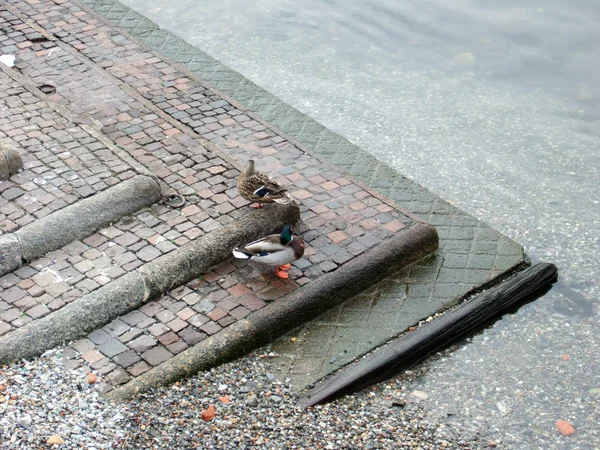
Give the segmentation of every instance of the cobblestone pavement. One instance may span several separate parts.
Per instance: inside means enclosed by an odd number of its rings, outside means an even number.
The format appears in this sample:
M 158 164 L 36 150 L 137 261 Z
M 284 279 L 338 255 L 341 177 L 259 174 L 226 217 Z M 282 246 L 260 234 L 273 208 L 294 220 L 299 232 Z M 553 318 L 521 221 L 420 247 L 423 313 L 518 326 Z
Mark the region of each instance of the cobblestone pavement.
M 512 241 L 397 173 L 342 137 L 332 132 L 196 48 L 115 0 L 81 0 L 84 4 L 141 43 L 166 55 L 170 60 L 180 64 L 197 77 L 231 98 L 227 101 L 258 122 L 281 131 L 299 146 L 329 161 L 436 227 L 440 237 L 440 253 L 414 268 L 391 276 L 363 294 L 286 336 L 274 345 L 277 355 L 274 361 L 279 377 L 290 377 L 296 389 L 300 389 L 395 336 L 412 324 L 457 301 L 474 289 L 496 279 L 498 275 L 523 262 L 522 249 Z M 241 148 L 218 132 L 208 134 L 201 127 L 198 132 L 215 144 L 230 147 L 234 153 Z
M 24 170 L 10 180 L 0 184 L 0 234 L 15 231 L 19 228 L 81 199 L 90 196 L 134 175 L 132 167 L 77 125 L 68 122 L 45 103 L 0 71 L 0 90 L 4 93 L 0 98 L 0 131 L 3 136 L 2 141 L 17 143 L 23 150 Z
M 0 54 L 15 54 L 16 66 L 0 72 L 3 91 L 9 94 L 1 100 L 0 139 L 21 148 L 28 169 L 0 184 L 0 222 L 5 233 L 135 174 L 131 164 L 151 170 L 163 183 L 163 191 L 183 194 L 188 204 L 180 210 L 158 203 L 80 240 L 76 241 L 0 278 L 0 336 L 46 315 L 154 259 L 245 214 L 248 203 L 239 196 L 235 186 L 238 169 L 251 157 L 289 189 L 301 206 L 302 221 L 297 230 L 308 244 L 304 257 L 295 263 L 289 281 L 278 280 L 241 261 L 226 261 L 209 272 L 97 330 L 62 350 L 69 367 L 97 373 L 103 380 L 96 386 L 103 392 L 128 381 L 281 296 L 333 270 L 413 224 L 414 220 L 335 168 L 318 160 L 268 125 L 255 118 L 160 57 L 152 53 L 72 3 L 62 1 L 10 2 L 0 8 Z M 36 88 L 42 85 L 52 85 L 57 90 L 46 95 Z M 493 268 L 495 274 L 507 269 L 511 265 Z

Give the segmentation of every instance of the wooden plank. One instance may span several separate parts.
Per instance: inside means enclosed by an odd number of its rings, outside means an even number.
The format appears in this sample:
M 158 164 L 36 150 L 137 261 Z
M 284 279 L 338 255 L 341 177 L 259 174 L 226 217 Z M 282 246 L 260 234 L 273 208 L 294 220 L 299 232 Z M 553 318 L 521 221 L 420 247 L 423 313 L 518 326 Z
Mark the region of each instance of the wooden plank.
M 547 263 L 539 263 L 520 272 L 498 285 L 475 296 L 453 310 L 413 331 L 393 341 L 390 345 L 355 364 L 348 366 L 332 377 L 318 384 L 298 400 L 298 405 L 306 407 L 332 400 L 389 378 L 417 362 L 433 352 L 437 351 L 510 308 L 531 298 L 545 288 L 549 288 L 557 279 L 557 269 L 555 265 Z

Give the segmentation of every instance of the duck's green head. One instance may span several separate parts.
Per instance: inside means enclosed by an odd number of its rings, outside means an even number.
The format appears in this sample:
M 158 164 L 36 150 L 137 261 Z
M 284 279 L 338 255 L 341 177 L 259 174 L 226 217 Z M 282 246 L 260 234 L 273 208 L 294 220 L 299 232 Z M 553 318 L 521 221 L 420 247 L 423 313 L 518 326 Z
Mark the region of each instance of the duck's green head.
M 292 240 L 292 230 L 291 225 L 285 225 L 282 230 L 280 234 L 280 241 L 281 245 L 288 245 Z

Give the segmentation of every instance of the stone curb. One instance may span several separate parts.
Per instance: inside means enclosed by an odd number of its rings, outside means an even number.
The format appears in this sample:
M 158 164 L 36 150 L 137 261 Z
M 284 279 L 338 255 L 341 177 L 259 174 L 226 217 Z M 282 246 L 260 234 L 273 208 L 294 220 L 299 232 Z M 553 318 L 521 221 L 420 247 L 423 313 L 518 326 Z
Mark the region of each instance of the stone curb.
M 99 229 L 159 200 L 160 196 L 160 187 L 153 178 L 142 175 L 138 175 L 130 179 L 122 182 L 94 195 L 66 207 L 21 228 L 13 233 L 1 235 L 0 240 L 1 255 L 0 260 L 0 276 L 20 267 L 24 261 L 31 261 L 49 252 L 60 248 L 75 240 L 85 238 Z
M 15 330 L 0 338 L 0 364 L 38 356 L 48 349 L 82 337 L 93 330 L 102 326 L 119 316 L 139 307 L 148 300 L 195 278 L 213 266 L 230 257 L 232 248 L 274 232 L 288 223 L 296 223 L 299 219 L 299 209 L 294 203 L 285 205 L 268 205 L 264 209 L 253 212 L 233 223 L 226 225 L 195 240 L 90 293 L 83 296 L 55 312 Z
M 393 238 L 349 262 L 333 272 L 324 275 L 312 282 L 292 292 L 181 353 L 124 385 L 106 394 L 107 399 L 119 401 L 134 397 L 137 393 L 153 387 L 170 383 L 242 356 L 253 349 L 269 343 L 275 338 L 291 330 L 355 295 L 390 273 L 408 265 L 435 251 L 438 247 L 438 235 L 434 227 L 423 223 L 417 223 L 411 227 L 401 230 Z
M 60 309 L 40 319 L 35 320 L 20 328 L 14 330 L 0 339 L 0 365 L 23 359 L 37 357 L 49 349 L 68 341 L 77 339 L 85 335 L 94 329 L 102 326 L 119 316 L 142 304 L 147 295 L 142 277 L 136 272 L 131 272 L 104 286 L 83 296 Z
M 298 206 L 294 203 L 283 205 L 276 204 L 266 205 L 261 209 L 253 212 L 227 225 L 193 241 L 137 269 L 145 281 L 148 296 L 153 298 L 193 279 L 213 266 L 231 257 L 231 249 L 270 234 L 279 232 L 284 224 L 296 224 L 300 219 L 300 212 Z

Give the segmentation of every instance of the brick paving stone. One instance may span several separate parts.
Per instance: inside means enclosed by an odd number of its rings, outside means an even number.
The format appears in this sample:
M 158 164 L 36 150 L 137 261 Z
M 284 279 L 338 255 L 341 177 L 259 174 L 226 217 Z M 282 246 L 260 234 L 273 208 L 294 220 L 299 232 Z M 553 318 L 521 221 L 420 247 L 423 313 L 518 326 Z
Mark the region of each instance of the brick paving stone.
M 118 365 L 122 367 L 127 368 L 140 361 L 141 359 L 139 355 L 135 351 L 127 350 L 115 356 L 113 359 Z
M 44 287 L 56 282 L 56 277 L 54 274 L 47 272 L 40 272 L 32 277 L 31 281 L 39 286 Z
M 77 288 L 87 293 L 92 291 L 98 288 L 100 285 L 92 279 L 88 278 L 87 278 L 82 281 L 76 284 Z
M 116 368 L 116 364 L 106 357 L 102 358 L 102 359 L 92 363 L 88 366 L 94 371 L 101 376 L 105 375 L 111 371 Z
M 200 342 L 206 338 L 206 334 L 198 331 L 191 327 L 189 327 L 179 332 L 179 336 L 190 346 L 192 346 Z
M 341 265 L 351 260 L 354 256 L 346 251 L 345 250 L 341 250 L 334 255 L 332 259 L 336 264 Z
M 126 371 L 120 368 L 116 368 L 106 375 L 106 380 L 112 385 L 120 385 L 126 383 L 130 378 Z
M 135 327 L 132 327 L 132 328 L 118 337 L 119 340 L 124 343 L 128 343 L 142 334 L 144 332 L 140 329 Z
M 155 336 L 159 336 L 169 331 L 170 330 L 165 324 L 161 323 L 157 323 L 148 328 L 148 332 L 152 335 Z
M 171 331 L 170 331 L 158 337 L 158 341 L 163 345 L 166 346 L 175 342 L 179 341 L 179 337 L 175 332 Z
M 104 356 L 96 350 L 92 349 L 91 349 L 82 354 L 81 357 L 82 359 L 91 364 L 100 360 L 104 358 Z
M 129 325 L 134 326 L 148 319 L 148 316 L 140 311 L 139 310 L 135 310 L 123 316 L 119 319 Z
M 236 284 L 236 285 L 232 287 L 227 290 L 229 293 L 235 297 L 240 297 L 249 293 L 253 291 L 252 290 L 246 286 L 242 284 Z
M 212 303 L 218 303 L 225 298 L 228 297 L 229 293 L 222 289 L 218 289 L 218 286 L 223 287 L 227 284 L 230 286 L 234 284 L 231 277 L 226 277 L 219 280 L 218 285 L 215 285 L 216 290 L 213 290 L 210 294 L 210 298 Z
M 151 366 L 149 365 L 144 361 L 140 361 L 140 362 L 134 365 L 128 369 L 129 374 L 135 377 L 136 377 L 142 374 L 151 369 Z
M 251 311 L 243 306 L 239 306 L 231 311 L 230 310 L 230 315 L 239 320 L 249 315 Z
M 169 322 L 176 318 L 175 314 L 169 310 L 168 309 L 158 312 L 155 316 L 156 318 L 162 322 L 165 323 Z
M 142 329 L 146 329 L 154 324 L 155 324 L 156 320 L 152 318 L 149 318 L 137 324 L 138 327 Z
M 177 315 L 181 320 L 186 321 L 196 314 L 194 310 L 189 307 L 185 307 L 185 308 L 177 312 Z
M 22 314 L 21 311 L 15 308 L 12 308 L 0 315 L 0 319 L 6 322 L 11 322 L 17 319 Z
M 69 290 L 70 288 L 69 284 L 67 282 L 61 281 L 62 282 L 55 283 L 45 287 L 44 289 L 46 293 L 53 297 L 59 296 L 60 295 Z
M 8 303 L 13 303 L 26 296 L 26 293 L 20 288 L 16 286 L 2 292 L 0 292 L 0 298 L 1 298 Z
M 125 332 L 130 328 L 127 324 L 122 321 L 118 319 L 116 319 L 111 322 L 102 328 L 110 334 L 115 337 L 119 336 Z
M 23 314 L 18 318 L 11 322 L 11 325 L 16 328 L 22 327 L 33 320 L 31 317 L 25 314 Z
M 181 330 L 187 326 L 187 323 L 183 320 L 179 318 L 177 318 L 167 323 L 167 326 L 172 330 L 176 332 L 180 331 Z
M 95 348 L 94 343 L 88 339 L 87 338 L 83 338 L 71 344 L 71 347 L 75 350 L 80 353 L 84 353 Z
M 338 230 L 327 235 L 330 240 L 335 244 L 339 244 L 339 243 L 344 241 L 349 238 L 348 237 L 344 232 Z
M 239 303 L 234 299 L 232 298 L 225 298 L 217 303 L 218 307 L 218 308 L 224 311 L 229 313 L 231 310 L 238 306 Z
M 216 323 L 211 321 L 205 324 L 200 327 L 200 330 L 209 335 L 215 334 L 216 332 L 220 331 L 222 327 L 217 324 Z
M 228 315 L 219 320 L 218 319 L 218 324 L 223 328 L 225 328 L 234 323 L 237 320 L 232 316 Z
M 115 338 L 111 338 L 98 346 L 99 351 L 105 355 L 109 357 L 113 357 L 127 350 L 128 348 L 126 345 L 122 344 L 119 340 Z
M 66 302 L 70 302 L 82 296 L 84 292 L 77 290 L 79 289 L 72 289 L 62 294 L 61 299 L 65 301 Z
M 207 323 L 209 320 L 208 318 L 200 314 L 197 314 L 189 319 L 188 322 L 190 324 L 197 328 L 199 328 L 203 325 Z
M 281 291 L 280 291 L 273 287 L 270 287 L 262 291 L 258 294 L 263 300 L 268 301 L 274 301 L 280 298 L 282 295 Z
M 226 311 L 220 308 L 216 308 L 207 314 L 208 318 L 214 321 L 217 321 L 227 315 Z
M 149 349 L 149 348 L 154 347 L 157 343 L 156 339 L 150 336 L 146 335 L 142 335 L 127 344 L 129 347 L 138 353 L 142 353 Z
M 216 306 L 211 302 L 205 299 L 204 299 L 192 306 L 192 308 L 202 314 L 206 314 L 210 312 L 215 309 Z
M 173 343 L 166 346 L 167 350 L 174 354 L 177 354 L 183 351 L 189 347 L 187 343 L 183 340 L 179 340 L 179 341 Z
M 101 329 L 96 329 L 98 330 L 95 330 L 87 336 L 87 338 L 97 345 L 102 344 L 107 341 L 111 338 L 111 335 L 105 331 Z
M 168 298 L 164 298 L 164 299 L 160 301 L 164 307 L 165 307 L 174 314 L 178 313 L 180 311 L 186 307 L 186 303 L 181 301 L 173 301 L 172 299 Z
M 41 317 L 40 313 L 44 314 L 44 310 L 37 310 L 31 314 L 29 310 L 34 308 L 38 303 L 37 299 L 30 297 L 24 297 L 20 300 L 18 300 L 12 305 L 21 311 L 26 311 L 25 313 L 31 317 L 35 319 Z M 43 303 L 39 306 L 45 306 Z
M 129 232 L 122 233 L 124 234 L 119 235 L 113 239 L 114 242 L 122 246 L 126 247 L 132 245 L 137 242 L 140 241 L 140 237 L 134 234 Z
M 12 327 L 7 323 L 0 321 L 0 336 L 1 336 L 7 333 L 12 330 Z
M 169 359 L 174 355 L 165 348 L 161 346 L 159 346 L 148 350 L 141 355 L 144 360 L 149 364 L 153 366 L 156 366 Z
M 137 256 L 142 260 L 146 262 L 152 261 L 154 259 L 162 254 L 161 251 L 154 247 L 150 246 L 147 246 L 138 252 L 137 251 Z
M 122 231 L 113 226 L 110 226 L 99 231 L 99 233 L 109 239 L 113 239 L 118 236 L 122 235 L 123 233 Z
M 105 394 L 111 391 L 113 388 L 114 387 L 109 384 L 104 382 L 98 382 L 100 383 L 96 383 L 95 386 L 96 390 L 101 394 Z
M 24 274 L 22 275 L 18 273 L 21 269 L 13 273 L 9 273 L 4 275 L 0 277 L 0 287 L 4 288 L 8 288 L 13 286 L 16 284 L 20 283 L 22 278 L 26 278 L 30 274 Z M 33 271 L 32 275 L 37 272 Z
M 144 305 L 140 307 L 139 311 L 145 314 L 150 317 L 151 317 L 155 316 L 158 312 L 165 308 L 161 305 L 156 302 L 149 302 Z
M 248 295 L 239 299 L 240 304 L 253 311 L 255 311 L 265 306 L 266 306 L 266 302 L 259 298 L 254 295 Z

